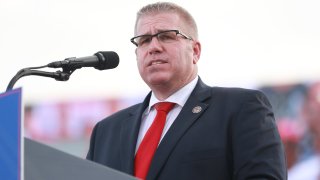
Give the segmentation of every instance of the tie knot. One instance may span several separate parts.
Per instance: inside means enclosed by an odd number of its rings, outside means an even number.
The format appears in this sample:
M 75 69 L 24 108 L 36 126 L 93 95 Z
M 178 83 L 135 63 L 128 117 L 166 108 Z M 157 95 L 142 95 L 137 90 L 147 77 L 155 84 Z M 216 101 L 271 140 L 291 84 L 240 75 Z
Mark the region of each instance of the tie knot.
M 155 105 L 155 109 L 158 111 L 163 111 L 167 113 L 174 107 L 175 103 L 167 102 L 160 102 L 156 104 Z

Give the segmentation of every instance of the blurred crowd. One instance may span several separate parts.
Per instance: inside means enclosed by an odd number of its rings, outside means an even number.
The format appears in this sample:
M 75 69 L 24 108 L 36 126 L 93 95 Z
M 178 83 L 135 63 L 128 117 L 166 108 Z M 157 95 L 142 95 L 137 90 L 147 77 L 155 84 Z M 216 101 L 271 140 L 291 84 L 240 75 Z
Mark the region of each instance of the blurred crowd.
M 88 139 L 95 124 L 99 121 L 115 112 L 128 106 L 138 101 L 138 99 L 124 99 L 118 98 L 118 99 L 80 100 L 60 102 L 43 102 L 35 104 L 29 104 L 25 106 L 24 132 L 25 136 L 37 140 L 48 143 L 62 141 L 71 141 Z
M 278 127 L 286 151 L 288 171 L 288 180 L 320 180 L 320 82 L 313 82 L 315 83 L 290 85 L 273 87 L 264 87 L 260 89 L 269 97 L 274 109 Z

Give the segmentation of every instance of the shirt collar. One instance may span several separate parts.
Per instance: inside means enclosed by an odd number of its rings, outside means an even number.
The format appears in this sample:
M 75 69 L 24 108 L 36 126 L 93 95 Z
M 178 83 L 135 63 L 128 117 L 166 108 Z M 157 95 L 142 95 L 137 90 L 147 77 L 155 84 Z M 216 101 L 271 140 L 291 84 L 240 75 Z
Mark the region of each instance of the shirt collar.
M 193 80 L 183 87 L 170 96 L 166 99 L 162 101 L 158 100 L 155 96 L 153 92 L 152 93 L 146 113 L 149 113 L 151 109 L 151 107 L 155 104 L 159 102 L 171 102 L 175 103 L 180 106 L 183 107 L 189 97 L 196 85 L 199 78 L 196 76 Z

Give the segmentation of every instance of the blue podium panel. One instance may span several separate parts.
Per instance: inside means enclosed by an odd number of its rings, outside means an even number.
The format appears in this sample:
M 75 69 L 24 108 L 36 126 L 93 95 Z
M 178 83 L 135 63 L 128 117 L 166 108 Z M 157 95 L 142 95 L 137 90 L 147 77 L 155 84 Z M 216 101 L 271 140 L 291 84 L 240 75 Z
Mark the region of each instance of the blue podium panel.
M 21 176 L 20 174 L 21 166 L 21 156 L 20 158 L 21 152 L 21 120 L 21 88 L 12 91 L 0 94 L 0 180 L 19 180 Z

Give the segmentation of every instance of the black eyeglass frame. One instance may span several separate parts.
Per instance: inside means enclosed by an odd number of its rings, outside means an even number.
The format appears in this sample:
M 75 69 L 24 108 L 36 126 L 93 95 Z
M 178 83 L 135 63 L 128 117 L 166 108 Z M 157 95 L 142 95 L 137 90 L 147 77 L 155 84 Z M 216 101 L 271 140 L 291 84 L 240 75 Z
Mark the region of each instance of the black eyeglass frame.
M 147 34 L 136 36 L 130 39 L 131 42 L 137 47 L 139 47 L 139 45 L 134 41 L 135 39 L 140 37 L 147 36 L 151 38 L 151 41 L 153 37 L 157 37 L 160 34 L 168 32 L 175 32 L 177 36 L 179 34 L 184 38 L 189 40 L 193 40 L 194 39 L 186 35 L 179 30 L 164 30 L 166 31 L 162 31 L 152 35 L 153 34 Z

